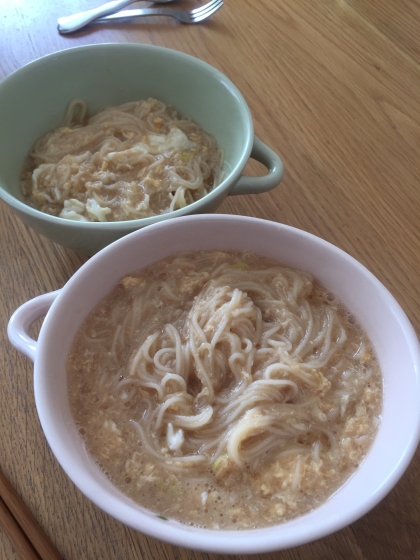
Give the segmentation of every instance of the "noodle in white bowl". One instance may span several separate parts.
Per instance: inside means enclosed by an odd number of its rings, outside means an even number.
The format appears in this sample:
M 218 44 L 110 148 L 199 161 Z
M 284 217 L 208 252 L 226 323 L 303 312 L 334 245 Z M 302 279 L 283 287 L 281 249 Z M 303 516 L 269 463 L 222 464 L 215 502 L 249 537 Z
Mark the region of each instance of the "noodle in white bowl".
M 310 234 L 282 224 L 240 216 L 218 215 L 201 215 L 172 219 L 138 231 L 106 248 L 84 264 L 60 291 L 43 295 L 22 305 L 10 320 L 8 334 L 13 345 L 34 361 L 34 384 L 36 405 L 41 425 L 53 453 L 66 473 L 84 495 L 108 514 L 135 530 L 177 546 L 221 554 L 256 554 L 293 547 L 321 538 L 350 524 L 364 515 L 384 498 L 402 476 L 413 456 L 420 438 L 420 349 L 416 334 L 403 310 L 385 287 L 364 266 L 336 247 Z M 133 276 L 132 270 L 144 271 L 161 259 L 167 259 L 179 251 L 212 251 L 216 248 L 229 252 L 250 251 L 293 268 L 306 271 L 338 298 L 352 314 L 346 316 L 351 325 L 359 324 L 371 341 L 379 362 L 383 381 L 383 399 L 379 427 L 366 456 L 348 480 L 319 505 L 307 512 L 292 519 L 259 529 L 238 529 L 238 519 L 234 530 L 208 529 L 179 522 L 174 517 L 157 514 L 160 504 L 148 508 L 138 504 L 112 482 L 87 450 L 86 442 L 70 408 L 66 362 L 74 340 L 85 319 L 124 277 Z M 291 481 L 297 485 L 309 459 L 316 464 L 332 444 L 331 433 L 318 434 L 326 448 L 316 445 L 296 463 Z M 191 472 L 201 470 L 199 465 L 190 468 L 190 484 L 183 500 L 187 505 L 194 489 L 203 482 L 201 478 L 192 478 Z M 37 342 L 29 333 L 29 325 L 48 311 Z M 176 371 L 157 383 L 163 393 L 176 387 L 172 377 Z M 126 383 L 118 390 L 131 400 L 140 385 Z M 199 495 L 199 507 L 211 506 L 212 489 L 208 488 Z M 102 329 L 90 334 L 90 340 L 100 346 L 107 337 Z M 138 448 L 140 437 L 135 426 L 130 422 L 127 433 Z M 143 414 L 149 409 L 144 401 L 134 420 L 141 424 Z M 356 348 L 349 354 L 356 362 L 364 353 Z M 161 353 L 156 363 L 168 365 L 169 357 Z M 175 411 L 165 409 L 160 426 L 168 426 L 166 415 Z M 176 446 L 178 429 L 188 430 L 171 424 Z M 111 378 L 104 370 L 103 384 L 105 389 Z M 295 450 L 291 446 L 282 460 L 292 457 Z M 179 475 L 165 468 L 166 479 Z M 301 338 L 290 347 L 291 352 L 305 339 Z M 271 372 L 271 378 L 281 380 L 278 372 Z M 216 449 L 212 447 L 203 453 L 214 454 Z M 99 412 L 103 403 L 96 402 L 95 407 Z M 118 353 L 121 349 L 116 337 L 115 344 Z M 112 431 L 113 425 L 110 421 L 105 428 Z M 159 390 L 150 389 L 155 399 Z M 212 484 L 219 484 L 214 472 Z M 301 386 L 295 375 L 291 381 Z M 138 340 L 137 351 L 145 341 Z M 177 393 L 184 391 L 181 381 Z M 130 352 L 131 364 L 136 355 Z M 127 317 L 126 329 L 132 324 Z M 293 384 L 289 395 L 294 398 Z M 176 453 L 167 446 L 169 455 Z M 167 294 L 175 292 L 170 285 Z
M 369 340 L 338 301 L 308 274 L 249 253 L 210 252 L 182 253 L 125 278 L 88 317 L 75 340 L 68 361 L 69 391 L 73 413 L 92 456 L 115 484 L 136 501 L 159 514 L 202 527 L 240 529 L 267 526 L 290 519 L 319 505 L 353 473 L 368 451 L 378 427 L 382 397 L 382 383 L 378 362 Z M 189 504 L 184 503 L 185 491 L 189 493 Z

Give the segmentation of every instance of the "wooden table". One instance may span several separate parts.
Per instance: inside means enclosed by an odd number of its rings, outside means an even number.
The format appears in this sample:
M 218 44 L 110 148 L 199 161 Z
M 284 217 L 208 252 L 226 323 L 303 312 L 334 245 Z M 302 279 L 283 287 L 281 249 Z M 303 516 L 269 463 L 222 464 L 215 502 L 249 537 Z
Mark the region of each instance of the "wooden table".
M 345 250 L 369 268 L 395 296 L 420 333 L 419 259 L 420 255 L 420 0 L 317 0 L 256 0 L 249 2 L 230 0 L 208 23 L 186 27 L 170 19 L 156 18 L 111 26 L 93 26 L 72 36 L 60 36 L 56 30 L 57 17 L 94 7 L 98 0 L 67 0 L 51 3 L 40 0 L 0 0 L 0 79 L 38 57 L 76 45 L 110 42 L 148 43 L 178 49 L 207 61 L 222 71 L 239 87 L 251 109 L 257 135 L 283 158 L 286 171 L 282 185 L 270 193 L 230 198 L 221 205 L 220 212 L 255 216 L 285 223 L 318 235 Z M 37 295 L 62 287 L 87 258 L 54 244 L 28 229 L 6 206 L 0 204 L 1 376 L 0 408 L 1 436 L 0 466 L 66 560 L 163 559 L 171 560 L 218 559 L 223 557 L 174 548 L 129 529 L 93 506 L 71 483 L 48 448 L 37 418 L 32 387 L 32 363 L 13 349 L 6 338 L 6 323 L 18 305 Z M 420 558 L 420 456 L 418 452 L 406 473 L 394 489 L 374 510 L 350 526 L 317 542 L 286 551 L 251 557 L 269 560 L 355 559 L 388 560 Z M 0 559 L 17 559 L 7 538 L 0 533 Z M 260 166 L 254 162 L 247 167 L 250 173 L 260 173 Z

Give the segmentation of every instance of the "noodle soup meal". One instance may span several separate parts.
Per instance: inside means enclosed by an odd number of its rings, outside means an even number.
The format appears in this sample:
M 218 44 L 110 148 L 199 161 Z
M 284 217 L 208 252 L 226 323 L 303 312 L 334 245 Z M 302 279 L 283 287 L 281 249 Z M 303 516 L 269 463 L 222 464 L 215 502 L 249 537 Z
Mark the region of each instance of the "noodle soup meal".
M 183 116 L 170 106 L 154 99 L 127 103 L 118 107 L 107 108 L 88 119 L 86 102 L 76 98 L 70 104 L 62 126 L 40 138 L 25 162 L 21 180 L 22 189 L 29 204 L 40 211 L 71 220 L 97 222 L 111 222 L 146 218 L 182 208 L 203 197 L 223 180 L 223 153 L 214 138 L 188 117 Z
M 163 519 L 172 518 L 191 525 L 213 529 L 248 529 L 278 524 L 318 507 L 353 474 L 369 450 L 379 425 L 382 405 L 382 379 L 374 348 L 354 318 L 333 295 L 308 274 L 248 252 L 198 251 L 180 253 L 123 278 L 87 317 L 76 336 L 67 359 L 68 388 L 71 410 L 87 449 L 102 470 L 121 491 Z

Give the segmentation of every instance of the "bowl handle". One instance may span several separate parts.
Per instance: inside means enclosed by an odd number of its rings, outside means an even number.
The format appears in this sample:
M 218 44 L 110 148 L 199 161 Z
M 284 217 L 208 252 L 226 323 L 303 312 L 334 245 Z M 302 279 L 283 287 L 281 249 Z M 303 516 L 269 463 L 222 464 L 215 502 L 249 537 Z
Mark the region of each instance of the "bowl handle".
M 11 343 L 14 347 L 33 361 L 35 361 L 37 342 L 30 337 L 28 332 L 32 324 L 38 319 L 46 315 L 51 306 L 61 290 L 57 290 L 34 298 L 23 304 L 13 313 L 8 325 L 8 336 Z
M 262 163 L 269 170 L 268 174 L 260 177 L 242 176 L 229 194 L 231 195 L 256 194 L 271 190 L 277 186 L 282 180 L 284 172 L 284 167 L 282 162 L 278 155 L 259 139 L 258 137 L 254 136 L 254 141 L 250 157 Z

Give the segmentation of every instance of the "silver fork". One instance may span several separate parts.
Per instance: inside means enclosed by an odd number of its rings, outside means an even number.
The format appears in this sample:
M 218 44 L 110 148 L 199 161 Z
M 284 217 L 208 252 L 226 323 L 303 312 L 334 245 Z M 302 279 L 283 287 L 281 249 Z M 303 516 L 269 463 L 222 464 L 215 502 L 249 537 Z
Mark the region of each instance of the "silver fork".
M 115 13 L 129 5 L 136 2 L 138 0 L 112 0 L 101 6 L 85 11 L 68 16 L 62 17 L 58 19 L 58 30 L 63 33 L 67 33 L 81 28 L 93 21 L 109 14 Z M 155 2 L 162 3 L 170 2 L 173 0 L 155 0 Z
M 70 33 L 80 29 L 91 22 L 97 23 L 101 22 L 104 23 L 129 19 L 138 17 L 160 15 L 169 16 L 185 24 L 192 24 L 199 23 L 214 14 L 223 4 L 223 0 L 212 0 L 201 7 L 190 10 L 180 10 L 168 8 L 149 8 L 125 10 L 115 13 L 111 13 L 102 18 L 100 13 L 95 17 L 89 16 L 88 18 L 76 20 L 76 17 L 84 14 L 76 14 L 76 16 L 69 16 L 68 18 L 60 18 L 58 21 L 58 30 L 63 34 Z M 135 0 L 126 0 L 125 5 L 133 2 Z

